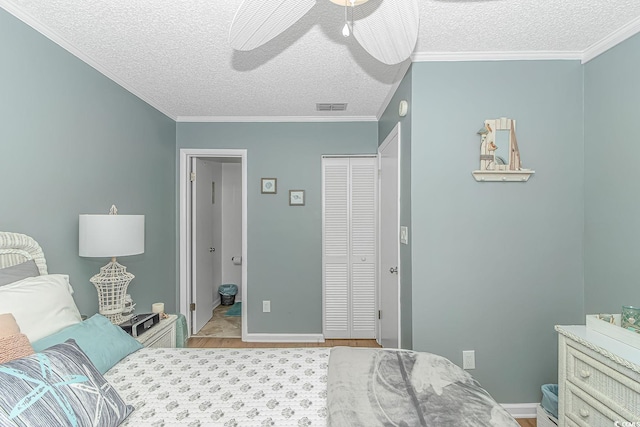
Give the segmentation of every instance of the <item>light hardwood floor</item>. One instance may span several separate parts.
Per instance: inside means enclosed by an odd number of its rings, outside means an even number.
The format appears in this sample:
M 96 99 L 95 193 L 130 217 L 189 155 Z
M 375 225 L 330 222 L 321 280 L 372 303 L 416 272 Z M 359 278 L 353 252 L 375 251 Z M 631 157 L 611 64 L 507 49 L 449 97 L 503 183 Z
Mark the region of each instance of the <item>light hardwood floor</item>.
M 205 338 L 205 337 L 216 338 L 241 338 L 241 316 L 230 317 L 226 316 L 227 311 L 233 307 L 233 305 L 224 306 L 219 304 L 213 311 L 212 317 L 201 329 L 195 336 Z
M 323 343 L 280 343 L 268 342 L 264 343 L 254 342 L 243 342 L 238 338 L 215 338 L 193 337 L 189 339 L 187 346 L 191 348 L 265 348 L 284 347 L 289 348 L 312 347 L 329 347 L 340 346 L 363 347 L 380 347 L 375 340 L 337 339 L 331 339 L 327 340 Z
M 322 343 L 277 343 L 269 342 L 265 343 L 243 342 L 237 338 L 205 338 L 193 337 L 189 339 L 187 346 L 191 348 L 262 348 L 285 347 L 289 348 L 310 347 L 327 347 L 342 346 L 365 347 L 381 347 L 373 340 L 330 339 Z M 518 422 L 521 427 L 536 427 L 536 419 L 517 419 Z

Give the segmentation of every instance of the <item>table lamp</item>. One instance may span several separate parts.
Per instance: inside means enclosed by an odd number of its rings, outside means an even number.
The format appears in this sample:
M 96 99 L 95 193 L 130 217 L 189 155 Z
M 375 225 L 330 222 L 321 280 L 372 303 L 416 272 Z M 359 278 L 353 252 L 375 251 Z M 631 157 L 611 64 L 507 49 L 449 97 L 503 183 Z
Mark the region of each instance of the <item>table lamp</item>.
M 114 324 L 120 324 L 125 320 L 122 315 L 128 285 L 135 276 L 126 271 L 126 267 L 116 262 L 116 257 L 134 255 L 144 253 L 144 215 L 117 215 L 117 207 L 113 204 L 108 215 L 99 215 L 85 214 L 79 215 L 79 256 L 86 257 L 110 257 L 112 261 L 100 269 L 100 273 L 93 276 L 90 280 L 96 287 L 99 300 L 99 313 L 107 318 Z

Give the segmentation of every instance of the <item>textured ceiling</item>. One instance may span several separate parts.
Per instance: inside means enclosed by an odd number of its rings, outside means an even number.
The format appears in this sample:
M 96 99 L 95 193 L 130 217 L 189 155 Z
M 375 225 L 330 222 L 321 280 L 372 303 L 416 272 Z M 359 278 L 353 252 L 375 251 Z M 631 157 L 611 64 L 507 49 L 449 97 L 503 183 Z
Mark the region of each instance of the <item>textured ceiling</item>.
M 388 67 L 370 57 L 353 38 L 341 37 L 345 10 L 327 0 L 319 0 L 308 14 L 282 34 L 258 49 L 247 52 L 232 51 L 228 42 L 229 27 L 242 0 L 46 0 L 0 0 L 0 6 L 24 21 L 172 118 L 180 120 L 268 120 L 279 117 L 283 120 L 344 119 L 375 120 L 410 62 Z M 585 52 L 624 29 L 635 28 L 640 20 L 640 0 L 421 0 L 419 40 L 414 55 L 415 59 L 464 58 L 497 59 L 504 55 L 516 57 L 582 58 Z M 316 112 L 315 103 L 348 102 L 346 112 Z

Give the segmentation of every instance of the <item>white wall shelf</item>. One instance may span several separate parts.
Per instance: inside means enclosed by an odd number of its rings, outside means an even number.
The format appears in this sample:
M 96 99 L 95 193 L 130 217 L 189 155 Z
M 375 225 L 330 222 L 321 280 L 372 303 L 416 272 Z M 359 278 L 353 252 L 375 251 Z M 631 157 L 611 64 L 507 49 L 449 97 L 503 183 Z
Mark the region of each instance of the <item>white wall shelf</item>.
M 477 170 L 472 172 L 473 177 L 479 182 L 524 182 L 528 181 L 531 175 L 535 173 L 535 171 L 523 169 L 515 171 L 495 171 Z

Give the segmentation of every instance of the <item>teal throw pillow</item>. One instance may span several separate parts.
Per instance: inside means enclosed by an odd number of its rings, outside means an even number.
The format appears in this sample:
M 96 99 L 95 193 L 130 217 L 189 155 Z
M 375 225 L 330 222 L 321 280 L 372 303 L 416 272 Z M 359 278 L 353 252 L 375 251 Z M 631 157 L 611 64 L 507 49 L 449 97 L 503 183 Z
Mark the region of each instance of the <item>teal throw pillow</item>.
M 14 360 L 0 366 L 0 382 L 2 390 L 0 394 L 0 426 L 26 426 L 87 427 L 91 426 L 110 427 L 120 425 L 134 409 L 125 403 L 114 388 L 107 382 L 73 340 L 56 345 L 42 352 Z
M 97 314 L 86 320 L 68 327 L 56 333 L 32 343 L 35 352 L 39 352 L 56 344 L 62 343 L 69 339 L 75 340 L 77 344 L 93 363 L 100 373 L 104 374 L 119 361 L 128 355 L 143 347 L 140 343 L 125 332 L 121 327 L 114 325 L 104 316 Z

